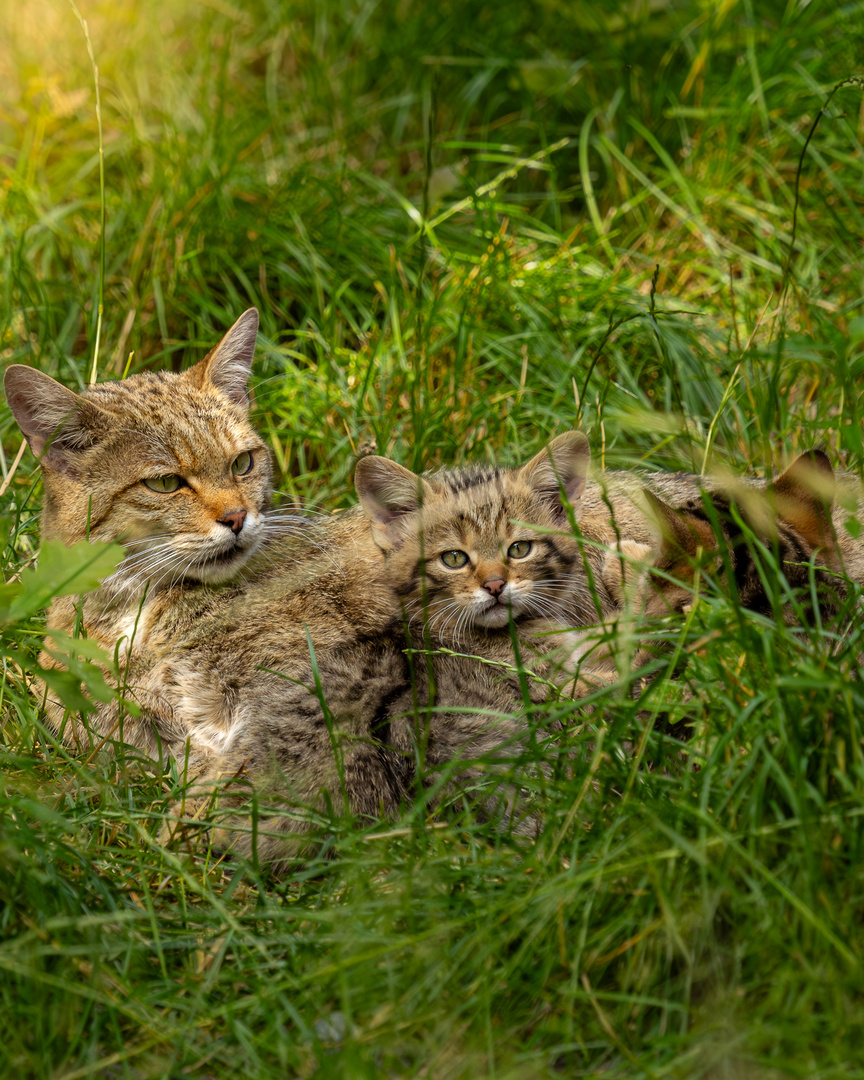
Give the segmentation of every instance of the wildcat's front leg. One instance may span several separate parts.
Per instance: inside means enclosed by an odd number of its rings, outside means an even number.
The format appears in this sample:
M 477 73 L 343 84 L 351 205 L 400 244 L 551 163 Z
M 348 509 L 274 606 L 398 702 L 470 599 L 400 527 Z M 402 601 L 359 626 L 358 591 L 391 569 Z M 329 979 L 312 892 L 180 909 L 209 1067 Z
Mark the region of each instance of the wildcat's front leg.
M 43 651 L 39 659 L 46 678 L 35 685 L 42 687 L 40 697 L 49 727 L 63 744 L 80 756 L 91 755 L 98 751 L 106 751 L 144 765 L 148 760 L 163 768 L 171 758 L 183 757 L 189 731 L 161 686 L 146 675 L 139 680 L 125 679 L 118 688 L 111 674 L 104 666 L 102 671 L 109 686 L 114 685 L 115 693 L 106 701 L 91 701 L 91 709 L 85 714 L 69 711 L 52 690 L 52 670 L 64 671 L 63 660 Z

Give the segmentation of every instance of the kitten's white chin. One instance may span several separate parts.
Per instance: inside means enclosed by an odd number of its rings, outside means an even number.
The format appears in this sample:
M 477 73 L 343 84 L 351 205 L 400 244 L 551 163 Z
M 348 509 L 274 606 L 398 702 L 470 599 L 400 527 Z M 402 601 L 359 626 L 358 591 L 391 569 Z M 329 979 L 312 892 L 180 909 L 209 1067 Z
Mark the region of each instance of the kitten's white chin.
M 477 613 L 475 620 L 477 624 L 486 628 L 500 628 L 508 624 L 510 616 L 510 609 L 509 605 L 495 603 L 485 610 Z

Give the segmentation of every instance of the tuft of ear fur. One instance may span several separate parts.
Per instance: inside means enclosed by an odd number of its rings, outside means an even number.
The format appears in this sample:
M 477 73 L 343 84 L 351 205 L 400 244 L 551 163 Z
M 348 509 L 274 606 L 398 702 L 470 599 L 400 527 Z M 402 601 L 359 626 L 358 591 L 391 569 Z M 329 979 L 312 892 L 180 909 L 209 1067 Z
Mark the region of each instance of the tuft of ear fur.
M 4 384 L 8 404 L 32 451 L 42 465 L 60 472 L 74 474 L 76 453 L 89 448 L 96 440 L 104 414 L 96 407 L 39 370 L 22 365 L 11 365 L 5 373 Z
M 375 542 L 385 551 L 400 548 L 405 541 L 405 527 L 411 517 L 419 512 L 425 491 L 425 484 L 421 477 L 389 459 L 374 454 L 359 459 L 355 471 L 355 485 L 363 510 L 370 521 Z
M 684 561 L 696 558 L 700 551 L 706 552 L 718 549 L 718 541 L 710 524 L 686 513 L 682 513 L 666 503 L 649 489 L 643 488 L 642 494 L 647 504 L 649 513 L 660 530 L 661 540 L 654 565 L 661 569 L 667 569 Z
M 259 323 L 257 308 L 250 308 L 241 315 L 220 341 L 207 355 L 187 373 L 199 388 L 211 386 L 224 394 L 235 404 L 248 406 L 247 385 L 255 350 Z
M 769 499 L 773 499 L 778 517 L 791 525 L 812 545 L 833 550 L 834 540 L 831 518 L 831 510 L 836 492 L 836 482 L 834 471 L 826 454 L 822 450 L 814 449 L 801 455 L 786 468 L 766 489 Z
M 519 473 L 520 478 L 549 502 L 557 519 L 563 522 L 567 519 L 564 500 L 572 507 L 576 520 L 581 516 L 581 502 L 590 463 L 590 446 L 587 438 L 582 432 L 572 431 L 558 436 L 543 450 L 522 467 Z

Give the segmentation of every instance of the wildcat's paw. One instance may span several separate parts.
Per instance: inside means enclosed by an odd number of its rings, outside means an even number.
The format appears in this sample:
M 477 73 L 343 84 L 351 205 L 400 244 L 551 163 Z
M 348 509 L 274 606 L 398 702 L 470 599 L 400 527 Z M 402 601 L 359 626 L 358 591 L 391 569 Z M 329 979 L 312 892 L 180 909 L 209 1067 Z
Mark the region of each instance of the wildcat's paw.
M 160 829 L 160 843 L 168 848 L 178 842 L 193 855 L 209 849 L 224 851 L 232 846 L 231 832 L 213 823 L 212 818 L 216 807 L 214 797 L 210 795 L 179 800 L 172 806 L 168 816 Z
M 614 632 L 614 624 L 600 624 L 577 630 L 570 630 L 554 634 L 555 648 L 548 656 L 548 679 L 566 695 L 575 699 L 586 696 L 616 680 L 617 673 L 610 649 L 610 634 Z
M 160 833 L 160 841 L 166 845 L 183 838 L 189 851 L 212 849 L 224 851 L 234 846 L 236 839 L 235 829 L 226 826 L 231 821 L 237 822 L 238 810 L 248 799 L 251 789 L 251 781 L 242 769 L 227 775 L 219 771 L 198 778 L 187 788 L 184 796 L 173 805 Z

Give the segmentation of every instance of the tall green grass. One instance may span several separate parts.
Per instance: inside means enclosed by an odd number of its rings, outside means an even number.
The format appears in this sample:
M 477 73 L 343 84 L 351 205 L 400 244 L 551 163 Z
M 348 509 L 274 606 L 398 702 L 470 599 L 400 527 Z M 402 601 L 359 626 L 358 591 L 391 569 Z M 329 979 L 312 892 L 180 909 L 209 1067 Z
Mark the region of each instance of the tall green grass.
M 100 237 L 99 148 L 92 67 L 76 15 L 62 0 L 27 0 L 0 10 L 0 345 L 3 361 L 33 364 L 73 386 L 85 383 L 95 342 L 103 238 L 105 304 L 98 362 L 100 377 L 191 362 L 251 303 L 263 313 L 255 389 L 256 419 L 272 444 L 284 496 L 332 508 L 350 503 L 353 450 L 366 441 L 414 468 L 474 458 L 519 461 L 577 422 L 589 433 L 598 466 L 768 473 L 796 451 L 824 444 L 840 469 L 863 469 L 862 94 L 854 84 L 837 91 L 798 163 L 818 110 L 864 55 L 864 4 L 702 2 L 401 5 L 368 0 L 80 3 L 100 73 L 107 229 Z M 681 624 L 660 627 L 666 653 L 689 658 L 683 677 L 660 676 L 638 703 L 623 684 L 599 692 L 589 713 L 551 704 L 545 720 L 566 719 L 568 736 L 536 745 L 551 770 L 533 782 L 546 822 L 535 844 L 481 826 L 457 806 L 440 819 L 418 804 L 396 822 L 365 825 L 333 816 L 325 850 L 281 881 L 200 847 L 195 857 L 157 841 L 178 778 L 150 776 L 100 754 L 78 761 L 51 741 L 26 686 L 43 624 L 28 612 L 5 622 L 0 840 L 2 1075 L 46 1078 L 294 1077 L 862 1077 L 861 913 L 864 768 L 857 595 L 844 634 L 829 627 L 801 635 L 707 594 Z M 34 556 L 40 489 L 26 455 L 0 500 L 7 580 Z M 21 443 L 6 409 L 0 415 L 6 472 Z

